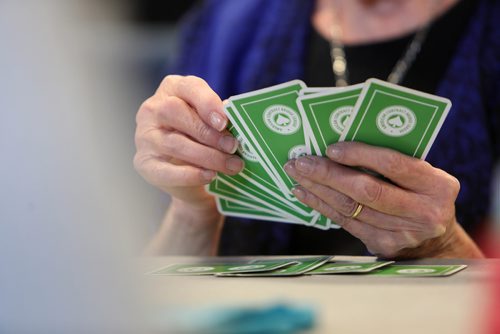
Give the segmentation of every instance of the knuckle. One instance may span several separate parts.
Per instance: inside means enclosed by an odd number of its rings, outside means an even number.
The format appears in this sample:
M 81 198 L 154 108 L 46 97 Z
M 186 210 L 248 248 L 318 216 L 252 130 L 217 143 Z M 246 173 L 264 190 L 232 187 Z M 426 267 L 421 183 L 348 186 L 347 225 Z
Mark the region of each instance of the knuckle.
M 205 80 L 199 77 L 190 75 L 184 77 L 180 80 L 180 84 L 185 91 L 190 92 L 197 95 L 201 104 L 205 107 L 212 109 L 217 109 L 221 108 L 222 101 L 218 95 L 213 91 Z
M 138 126 L 135 132 L 134 139 L 136 150 L 139 152 L 151 146 L 152 143 L 154 143 L 155 137 L 158 132 L 155 128 L 147 127 L 142 127 Z
M 136 121 L 136 124 L 141 124 L 146 117 L 150 117 L 151 113 L 152 115 L 155 108 L 154 105 L 154 101 L 153 97 L 149 97 L 151 98 L 146 99 L 141 105 L 138 110 L 135 121 Z
M 318 199 L 316 202 L 317 204 L 317 211 L 328 217 L 330 217 L 333 215 L 334 209 L 323 201 L 322 201 Z
M 357 207 L 357 202 L 355 201 L 351 198 L 347 196 L 343 195 L 341 195 L 340 204 L 340 208 L 341 212 L 343 212 L 348 216 L 349 216 L 353 215 Z
M 446 179 L 447 185 L 446 189 L 450 190 L 449 191 L 449 196 L 453 198 L 454 200 L 457 197 L 460 191 L 461 187 L 459 180 L 455 177 L 451 175 L 446 173 Z
M 179 99 L 175 97 L 171 96 L 166 96 L 162 101 L 159 107 L 156 111 L 160 117 L 161 117 L 168 123 L 170 123 L 170 118 L 174 115 L 179 113 L 176 113 L 180 108 L 181 107 Z
M 188 75 L 184 77 L 185 84 L 186 83 L 188 83 L 196 85 L 208 85 L 206 81 L 200 77 L 192 75 Z
M 315 191 L 316 184 L 311 180 L 306 177 L 303 177 L 299 174 L 296 178 L 297 181 L 305 188 L 311 191 Z
M 326 161 L 322 161 L 322 169 L 319 170 L 323 172 L 322 173 L 327 181 L 327 182 L 334 179 L 335 177 L 335 171 L 331 164 L 330 164 Z
M 319 200 L 317 196 L 308 191 L 305 191 L 305 193 L 304 202 L 311 207 L 316 208 L 318 208 L 319 204 Z
M 199 121 L 194 123 L 194 130 L 197 135 L 197 139 L 202 143 L 207 144 L 213 144 L 215 140 L 215 136 L 214 135 L 215 131 L 210 127 L 203 122 Z
M 401 249 L 401 248 L 393 237 L 389 235 L 385 235 L 379 239 L 379 252 L 386 257 L 391 258 L 391 257 L 395 257 L 397 254 Z
M 445 220 L 445 215 L 444 210 L 440 208 L 440 206 L 431 205 L 426 208 L 426 210 L 423 210 L 422 214 L 426 223 L 429 224 L 436 225 L 440 223 Z
M 409 231 L 405 231 L 404 233 L 403 231 L 403 237 L 400 243 L 398 251 L 405 248 L 415 248 L 422 244 L 422 240 L 418 238 L 415 234 Z
M 312 207 L 323 215 L 329 218 L 334 222 L 340 226 L 344 226 L 347 222 L 347 218 L 344 216 L 340 214 L 332 207 L 325 202 L 316 197 L 317 196 L 311 195 L 315 197 L 314 204 L 309 205 Z
M 187 169 L 183 169 L 179 171 L 174 179 L 168 181 L 168 185 L 173 186 L 182 186 L 187 185 L 185 184 L 190 182 L 191 176 Z M 201 179 L 201 173 L 199 173 L 200 177 Z
M 133 162 L 134 169 L 142 175 L 144 158 L 141 154 L 137 153 L 134 155 Z
M 179 78 L 178 85 L 183 89 L 189 91 L 198 91 L 208 84 L 202 79 L 198 77 L 191 75 L 187 75 L 189 76 L 183 76 Z
M 364 200 L 368 204 L 376 203 L 380 201 L 383 195 L 383 186 L 379 183 L 372 180 L 366 177 L 359 178 L 360 187 L 359 185 L 361 195 Z
M 170 86 L 178 84 L 179 81 L 182 77 L 178 75 L 175 75 L 172 74 L 165 76 L 160 85 L 161 86 Z
M 445 225 L 443 224 L 439 224 L 435 225 L 431 235 L 430 237 L 433 238 L 439 237 L 445 234 L 447 229 Z
M 160 168 L 157 163 L 155 163 L 151 160 L 155 160 L 151 156 L 147 155 L 140 154 L 136 154 L 134 157 L 133 162 L 135 170 L 149 183 L 156 186 L 160 185 L 162 179 L 158 177 Z
M 407 162 L 406 164 L 403 157 L 401 154 L 393 152 L 388 153 L 390 154 L 384 155 L 383 156 L 381 162 L 385 167 L 386 173 L 389 174 L 384 176 L 397 175 L 401 175 L 407 173 L 407 168 L 408 170 Z
M 162 153 L 175 156 L 177 151 L 178 152 L 184 152 L 185 148 L 185 144 L 180 135 L 176 133 L 169 132 L 164 135 L 159 144 Z
M 430 163 L 426 161 L 421 159 L 416 159 L 415 157 L 415 166 L 417 169 L 418 170 L 423 170 L 430 169 L 434 168 Z
M 425 230 L 427 235 L 432 238 L 441 236 L 446 232 L 447 228 L 446 229 L 447 223 L 453 218 L 453 213 L 448 212 L 448 210 L 442 209 L 438 207 L 434 207 L 424 211 L 424 218 L 426 226 Z

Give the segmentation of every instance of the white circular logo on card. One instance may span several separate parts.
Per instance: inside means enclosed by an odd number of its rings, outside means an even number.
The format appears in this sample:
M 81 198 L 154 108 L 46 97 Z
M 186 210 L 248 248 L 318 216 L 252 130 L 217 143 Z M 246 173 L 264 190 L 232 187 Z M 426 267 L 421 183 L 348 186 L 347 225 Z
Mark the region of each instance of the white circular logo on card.
M 326 271 L 332 271 L 349 270 L 353 270 L 360 269 L 363 267 L 359 265 L 345 265 L 347 266 L 342 266 L 330 267 L 323 270 Z
M 329 120 L 330 126 L 338 135 L 342 134 L 348 120 L 352 113 L 354 108 L 350 106 L 343 106 L 334 110 L 331 114 Z
M 432 273 L 436 271 L 435 269 L 427 268 L 417 268 L 413 269 L 403 269 L 397 270 L 397 273 L 400 274 L 425 274 Z
M 416 117 L 413 111 L 403 106 L 393 106 L 383 109 L 377 116 L 376 123 L 379 130 L 383 133 L 389 136 L 396 137 L 404 136 L 409 133 L 415 128 L 416 124 Z
M 247 270 L 260 269 L 265 267 L 265 265 L 259 265 L 255 264 L 257 265 L 249 265 L 234 267 L 227 269 L 231 271 Z
M 289 135 L 294 133 L 298 131 L 301 125 L 301 121 L 299 116 L 297 112 L 290 108 L 284 105 L 274 105 L 265 109 L 263 114 L 263 118 L 264 122 L 269 129 L 276 133 L 284 135 Z
M 177 270 L 177 272 L 192 273 L 201 272 L 205 272 L 210 271 L 216 269 L 213 267 L 189 267 L 185 268 L 181 268 Z
M 289 160 L 294 159 L 296 159 L 302 156 L 307 155 L 307 147 L 304 145 L 298 145 L 293 147 L 292 147 L 289 152 L 288 155 Z
M 246 160 L 254 162 L 258 162 L 259 161 L 255 152 L 251 150 L 247 141 L 240 135 L 239 136 L 238 134 L 237 139 L 239 141 L 239 145 L 237 150 L 240 155 Z

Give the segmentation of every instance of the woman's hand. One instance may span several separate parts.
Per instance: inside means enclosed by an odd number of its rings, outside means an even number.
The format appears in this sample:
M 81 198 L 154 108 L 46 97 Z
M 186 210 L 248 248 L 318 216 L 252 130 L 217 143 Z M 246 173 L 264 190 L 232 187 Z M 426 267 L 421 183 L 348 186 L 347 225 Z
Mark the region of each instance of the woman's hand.
M 217 172 L 228 174 L 237 174 L 243 167 L 243 161 L 234 154 L 238 146 L 237 140 L 226 130 L 227 119 L 223 111 L 222 101 L 203 79 L 191 76 L 185 77 L 172 75 L 165 78 L 154 95 L 143 103 L 136 116 L 137 126 L 135 138 L 137 150 L 134 160 L 134 165 L 138 172 L 151 184 L 170 194 L 174 200 L 186 203 L 195 208 L 215 208 L 213 197 L 205 192 L 203 185 L 210 183 L 215 177 Z
M 475 245 L 467 245 L 471 241 L 456 222 L 454 204 L 460 188 L 458 180 L 454 177 L 422 160 L 410 157 L 392 150 L 354 142 L 342 142 L 330 146 L 327 151 L 328 158 L 310 156 L 302 157 L 287 163 L 285 169 L 300 185 L 295 188 L 294 193 L 298 199 L 328 217 L 365 243 L 369 251 L 376 255 L 388 258 L 409 257 L 420 257 L 459 256 L 452 247 L 471 246 L 478 254 L 468 254 L 467 258 L 481 253 Z M 384 176 L 389 182 L 351 167 L 362 167 Z M 362 205 L 360 212 L 358 204 Z M 460 244 L 453 245 L 454 241 Z

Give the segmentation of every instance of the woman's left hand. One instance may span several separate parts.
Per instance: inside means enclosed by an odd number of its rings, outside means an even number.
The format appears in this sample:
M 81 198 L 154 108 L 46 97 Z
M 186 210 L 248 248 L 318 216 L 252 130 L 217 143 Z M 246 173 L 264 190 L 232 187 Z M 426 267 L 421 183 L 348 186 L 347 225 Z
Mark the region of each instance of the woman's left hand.
M 292 191 L 300 201 L 320 212 L 362 241 L 373 254 L 387 258 L 410 257 L 432 257 L 448 251 L 449 244 L 458 225 L 455 216 L 455 203 L 460 187 L 458 180 L 442 170 L 435 168 L 425 161 L 402 154 L 393 150 L 352 142 L 342 142 L 330 146 L 327 151 L 328 157 L 306 156 L 288 162 L 285 166 L 286 172 L 300 184 Z M 362 167 L 382 175 L 392 182 L 386 181 L 352 167 Z

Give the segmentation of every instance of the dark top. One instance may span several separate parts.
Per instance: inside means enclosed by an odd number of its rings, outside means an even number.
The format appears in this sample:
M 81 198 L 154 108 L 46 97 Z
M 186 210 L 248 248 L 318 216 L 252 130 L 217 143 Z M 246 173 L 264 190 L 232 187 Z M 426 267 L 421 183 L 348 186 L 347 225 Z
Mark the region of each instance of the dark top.
M 401 84 L 425 92 L 434 93 L 445 72 L 458 44 L 476 4 L 475 2 L 466 0 L 460 2 L 443 15 L 434 21 L 415 61 L 408 71 Z M 402 37 L 382 42 L 345 47 L 346 58 L 349 74 L 349 84 L 361 83 L 369 78 L 373 77 L 385 80 L 415 35 L 413 33 Z M 361 254 L 365 251 L 365 247 L 359 240 L 343 230 L 337 230 L 323 231 L 298 225 L 292 227 L 291 243 L 291 251 L 295 254 Z M 317 33 L 315 29 L 311 28 L 305 65 L 304 82 L 309 86 L 315 87 L 332 86 L 335 81 L 331 68 L 330 47 L 329 41 Z M 312 245 L 311 240 L 315 241 Z
M 403 80 L 402 85 L 422 91 L 435 94 L 439 83 L 444 75 L 470 19 L 471 15 L 477 5 L 476 0 L 462 0 L 432 23 L 426 39 L 414 62 L 411 66 Z M 396 63 L 402 56 L 415 34 L 411 33 L 405 36 L 381 42 L 351 46 L 346 46 L 345 50 L 349 75 L 349 84 L 361 83 L 372 77 L 386 80 Z M 329 42 L 317 33 L 315 29 L 311 28 L 305 65 L 304 81 L 309 86 L 332 86 L 335 82 L 331 68 L 330 49 Z
M 498 0 L 464 0 L 468 2 L 458 5 L 435 23 L 422 50 L 402 84 L 408 86 L 449 98 L 453 106 L 427 158 L 431 164 L 457 177 L 462 185 L 456 203 L 458 221 L 474 235 L 489 212 L 492 169 L 500 154 L 499 134 L 500 78 L 500 8 Z M 206 0 L 200 8 L 187 19 L 184 31 L 183 46 L 176 73 L 202 76 L 222 98 L 302 77 L 311 86 L 329 86 L 333 83 L 327 43 L 311 31 L 310 19 L 314 0 Z M 282 254 L 313 253 L 358 254 L 365 251 L 354 238 L 341 243 L 343 230 L 323 231 L 287 224 L 228 218 L 224 228 L 220 248 L 220 254 Z M 372 76 L 385 79 L 404 49 L 411 35 L 385 43 L 346 48 L 351 82 L 358 82 Z M 315 54 L 321 58 L 317 61 L 310 60 Z M 313 71 L 311 63 L 321 67 Z

